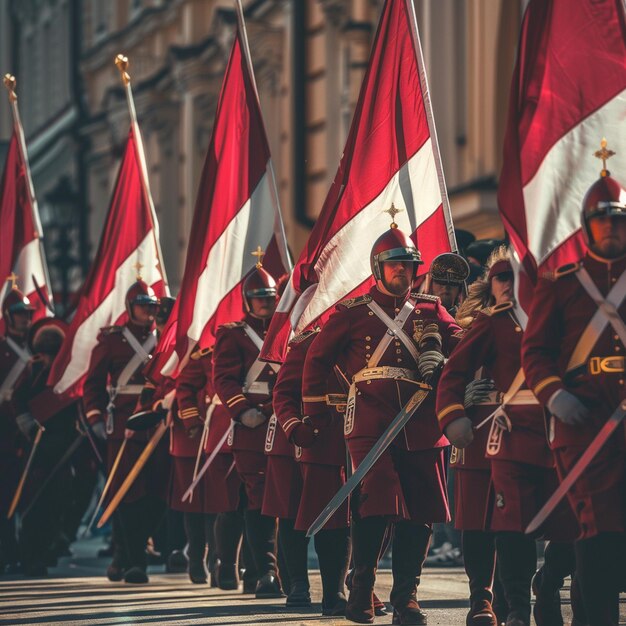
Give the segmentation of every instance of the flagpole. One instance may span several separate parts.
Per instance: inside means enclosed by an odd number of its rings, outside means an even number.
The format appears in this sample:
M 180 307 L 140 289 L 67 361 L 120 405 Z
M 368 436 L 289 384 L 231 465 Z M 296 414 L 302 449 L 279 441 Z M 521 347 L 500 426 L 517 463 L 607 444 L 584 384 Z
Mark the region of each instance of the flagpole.
M 23 163 L 24 163 L 27 187 L 31 208 L 31 212 L 34 223 L 39 244 L 44 276 L 46 282 L 46 286 L 49 291 L 48 297 L 51 304 L 53 302 L 52 285 L 49 274 L 43 241 L 44 237 L 36 198 L 27 153 L 25 138 L 17 101 L 18 99 L 15 89 L 17 82 L 14 76 L 10 74 L 5 74 L 3 81 L 9 93 L 9 101 L 11 106 L 15 132 L 18 140 L 18 145 Z
M 280 242 L 279 250 L 284 267 L 290 272 L 293 270 L 293 263 L 289 252 L 280 203 L 277 190 L 276 179 L 272 159 L 270 158 L 266 166 L 266 171 L 270 181 L 270 190 L 276 215 L 275 233 Z M 235 0 L 238 25 L 241 33 L 241 41 L 246 62 L 259 109 L 261 111 L 260 99 L 255 77 L 245 22 L 243 8 L 241 0 Z M 261 121 L 266 138 L 267 136 L 263 116 L 261 116 Z
M 404 0 L 407 10 L 413 39 L 425 110 L 431 137 L 431 141 L 442 201 L 444 217 L 446 224 L 450 244 L 452 252 L 458 252 L 458 250 L 451 211 L 438 142 L 428 83 L 419 33 L 417 17 L 413 0 Z
M 160 272 L 164 283 L 166 295 L 170 295 L 168 282 L 160 242 L 160 237 L 158 221 L 155 210 L 150 188 L 143 142 L 138 122 L 131 85 L 131 79 L 127 70 L 129 65 L 129 61 L 127 57 L 119 53 L 114 60 L 115 64 L 120 72 L 121 79 L 125 90 L 131 120 L 131 124 L 135 136 L 140 165 L 143 189 L 149 205 L 152 228 L 156 249 Z

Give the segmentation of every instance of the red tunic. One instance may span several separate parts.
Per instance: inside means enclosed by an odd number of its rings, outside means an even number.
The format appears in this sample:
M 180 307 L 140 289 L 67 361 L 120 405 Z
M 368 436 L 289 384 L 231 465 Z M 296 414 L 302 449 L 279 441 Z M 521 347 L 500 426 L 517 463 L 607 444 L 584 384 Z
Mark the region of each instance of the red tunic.
M 191 420 L 193 424 L 203 428 L 204 418 L 210 406 L 211 413 L 204 452 L 211 453 L 230 425 L 230 417 L 222 404 L 210 405 L 213 398 L 217 402 L 212 383 L 212 349 L 196 350 L 191 356 L 189 362 L 179 375 L 176 382 L 177 399 L 179 410 L 174 425 L 176 440 L 176 451 L 181 454 L 185 452 L 185 459 L 177 459 L 176 472 L 173 477 L 173 500 L 178 500 L 174 509 L 190 511 L 195 507 L 200 507 L 204 512 L 215 513 L 231 511 L 237 508 L 240 483 L 236 472 L 228 472 L 233 462 L 232 454 L 226 442 L 201 481 L 191 503 L 181 503 L 179 499 L 192 481 L 196 455 L 202 434 L 202 430 L 192 439 L 188 436 L 185 426 Z M 205 459 L 203 454 L 201 464 Z
M 448 515 L 445 487 L 445 469 L 443 449 L 449 443 L 441 433 L 436 419 L 434 394 L 429 394 L 402 432 L 368 473 L 360 486 L 357 506 L 361 516 L 385 515 L 427 523 L 446 520 Z M 387 332 L 387 327 L 366 304 L 373 300 L 393 319 L 404 304 L 404 299 L 397 299 L 383 294 L 374 286 L 367 295 L 341 303 L 309 347 L 305 362 L 303 384 L 304 413 L 309 416 L 310 424 L 320 431 L 333 420 L 326 402 L 326 396 L 330 391 L 328 381 L 336 364 L 340 363 L 349 380 L 366 367 L 371 355 Z M 399 380 L 387 377 L 356 382 L 354 419 L 346 423 L 346 436 L 353 465 L 357 466 L 390 423 L 416 391 L 416 385 L 409 380 Z M 417 302 L 404 325 L 405 333 L 417 343 L 426 324 L 436 324 L 441 335 L 444 353 L 448 352 L 452 342 L 452 336 L 459 328 L 436 297 L 412 293 Z M 406 370 L 402 377 L 417 379 L 417 364 L 408 349 L 397 338 L 389 344 L 377 364 L 377 368 L 390 367 Z
M 90 367 L 83 387 L 83 402 L 87 419 L 92 425 L 99 421 L 107 422 L 107 407 L 109 403 L 107 385 L 116 385 L 122 372 L 135 353 L 122 333 L 124 326 L 113 326 L 102 329 L 91 357 Z M 136 386 L 137 392 L 120 394 L 115 399 L 115 407 L 113 413 L 113 432 L 107 435 L 107 465 L 110 470 L 125 437 L 125 427 L 127 419 L 135 412 L 141 391 L 147 383 L 140 365 L 126 384 Z M 109 497 L 115 494 L 139 457 L 149 436 L 149 431 L 136 432 L 128 441 L 109 491 Z M 148 468 L 144 468 L 125 497 L 123 502 L 132 502 L 141 498 L 151 491 L 151 478 L 148 474 Z M 129 322 L 126 326 L 143 346 L 152 329 L 137 326 Z
M 259 354 L 259 348 L 246 332 L 245 323 L 263 340 L 270 320 L 259 320 L 248 314 L 242 322 L 234 322 L 220 327 L 217 332 L 213 360 L 213 383 L 215 391 L 231 419 L 235 422 L 234 434 L 229 442 L 234 453 L 235 465 L 238 473 L 245 487 L 249 510 L 260 510 L 263 504 L 265 476 L 267 458 L 264 451 L 265 447 L 268 421 L 253 429 L 244 426 L 240 420 L 243 412 L 251 408 L 257 408 L 269 419 L 272 414 L 272 390 L 276 376 L 274 370 L 269 364 L 265 364 L 254 381 L 247 381 L 248 374 L 255 363 Z M 248 389 L 247 382 L 254 382 L 253 386 Z
M 443 431 L 451 422 L 467 414 L 463 404 L 466 385 L 474 379 L 476 370 L 484 366 L 490 372 L 498 391 L 505 395 L 522 366 L 520 352 L 523 331 L 512 313 L 512 304 L 479 312 L 471 326 L 447 362 L 440 381 L 437 394 L 437 414 Z M 546 441 L 543 412 L 535 399 L 535 404 L 509 405 L 505 409 L 512 425 L 512 431 L 503 433 L 501 444 L 493 447 L 490 458 L 521 462 L 544 467 L 552 467 L 553 463 Z M 534 400 L 524 385 L 520 388 Z M 488 431 L 490 424 L 482 428 Z
M 550 443 L 555 452 L 558 473 L 561 479 L 568 474 L 574 464 L 624 397 L 624 367 L 616 367 L 611 373 L 593 365 L 608 357 L 624 357 L 625 347 L 608 322 L 593 344 L 587 359 L 574 369 L 570 370 L 570 359 L 578 341 L 599 309 L 577 279 L 578 263 L 560 268 L 552 275 L 540 279 L 536 288 L 523 345 L 523 363 L 527 379 L 542 404 L 546 405 L 556 391 L 564 389 L 578 397 L 590 410 L 591 415 L 583 425 L 568 426 L 551 416 L 549 431 Z M 581 538 L 588 538 L 602 532 L 623 532 L 626 528 L 626 508 L 623 497 L 626 479 L 626 442 L 621 427 L 603 447 L 587 470 L 567 495 L 581 527 Z M 626 256 L 610 262 L 589 252 L 580 262 L 605 298 L 626 269 Z M 626 301 L 617 306 L 622 320 L 626 318 Z

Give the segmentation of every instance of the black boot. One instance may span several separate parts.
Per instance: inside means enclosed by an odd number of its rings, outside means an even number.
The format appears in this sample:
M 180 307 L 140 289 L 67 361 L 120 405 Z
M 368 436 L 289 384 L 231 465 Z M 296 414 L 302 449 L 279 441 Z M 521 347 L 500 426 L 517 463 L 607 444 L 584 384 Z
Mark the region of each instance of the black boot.
M 114 515 L 112 523 L 112 549 L 113 553 L 111 562 L 107 569 L 107 578 L 113 582 L 118 582 L 123 580 L 124 572 L 127 568 L 126 559 L 125 540 L 121 528 L 119 512 Z
M 374 619 L 373 592 L 376 571 L 386 529 L 388 525 L 387 519 L 382 516 L 377 516 L 361 518 L 354 515 L 351 528 L 354 566 L 350 593 L 345 613 L 346 619 L 358 623 L 373 623 Z
M 350 558 L 350 541 L 349 528 L 341 529 L 322 530 L 317 533 L 314 538 L 315 549 L 318 557 L 323 592 L 322 603 L 322 615 L 329 616 L 340 616 L 345 614 L 346 600 L 344 583 Z
M 248 539 L 244 528 L 242 543 L 241 555 L 243 563 L 243 572 L 241 576 L 243 583 L 243 594 L 254 594 L 256 590 L 256 586 L 259 578 L 258 574 Z
M 619 618 L 619 593 L 621 570 L 622 564 L 615 557 L 616 546 L 619 546 L 620 536 L 616 533 L 603 533 L 592 538 L 577 541 L 575 545 L 576 561 L 576 575 L 580 588 L 584 607 L 586 611 L 589 626 L 617 626 Z
M 295 519 L 280 519 L 278 536 L 280 548 L 283 553 L 289 577 L 290 585 L 286 602 L 286 606 L 293 607 L 306 607 L 311 606 L 310 586 L 308 576 L 308 548 L 309 540 L 304 531 L 294 530 Z
M 496 536 L 497 556 L 500 569 L 500 576 L 509 608 L 509 613 L 507 617 L 507 626 L 529 626 L 531 607 L 530 595 L 531 581 L 536 568 L 536 547 L 535 540 L 519 532 L 497 532 Z
M 281 585 L 278 573 L 276 554 L 276 532 L 277 528 L 276 519 L 262 515 L 260 510 L 248 510 L 245 513 L 246 532 L 259 579 L 256 587 L 255 594 L 258 599 L 283 597 Z
M 570 597 L 572 612 L 572 619 L 571 626 L 587 626 L 588 621 L 578 581 L 576 574 L 571 578 Z
M 227 590 L 237 589 L 239 584 L 238 555 L 243 529 L 243 520 L 241 514 L 237 511 L 217 514 L 213 528 L 216 550 L 216 573 L 217 583 L 220 589 Z M 254 587 L 256 587 L 256 575 L 255 573 Z
M 122 524 L 125 541 L 127 568 L 124 572 L 124 582 L 132 584 L 143 584 L 149 582 L 147 571 L 147 556 L 146 552 L 147 540 L 145 513 L 142 499 L 135 502 L 120 504 L 120 520 Z
M 499 626 L 492 606 L 493 596 L 492 590 L 496 560 L 495 537 L 490 531 L 462 531 L 462 542 L 465 570 L 469 579 L 470 597 L 470 607 L 466 620 L 466 626 Z
M 575 556 L 573 544 L 550 541 L 546 546 L 543 567 L 538 570 L 532 582 L 532 590 L 536 597 L 533 613 L 537 626 L 563 626 L 563 621 L 561 610 L 560 591 L 567 576 L 573 575 L 575 568 Z
M 393 584 L 390 596 L 391 603 L 394 607 L 393 624 L 406 625 L 424 625 L 428 622 L 426 615 L 421 609 L 417 600 L 417 589 L 419 585 L 423 564 L 427 554 L 432 531 L 429 525 L 414 523 L 404 520 L 395 524 L 392 546 L 392 562 Z
M 210 586 L 211 588 L 215 588 L 219 587 L 217 580 L 217 553 L 214 528 L 217 515 L 213 514 L 206 514 L 203 516 L 204 522 L 205 538 L 207 542 L 208 548 L 206 561 L 209 574 Z
M 509 612 L 509 609 L 500 576 L 499 566 L 496 558 L 496 565 L 493 586 L 493 600 L 492 604 L 497 620 L 498 624 L 505 623 Z M 493 533 L 494 537 L 495 542 L 495 533 Z
M 187 536 L 188 546 L 189 570 L 189 577 L 191 582 L 195 584 L 206 584 L 208 580 L 208 571 L 206 563 L 207 547 L 207 543 L 205 535 L 205 522 L 203 513 L 190 513 L 186 512 L 184 515 L 185 531 Z

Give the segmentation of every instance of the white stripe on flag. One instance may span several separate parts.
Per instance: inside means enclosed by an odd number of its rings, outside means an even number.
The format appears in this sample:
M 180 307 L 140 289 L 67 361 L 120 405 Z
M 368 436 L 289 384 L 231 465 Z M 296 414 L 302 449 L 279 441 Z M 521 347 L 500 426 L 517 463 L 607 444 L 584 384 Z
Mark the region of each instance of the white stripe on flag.
M 215 313 L 224 297 L 235 287 L 255 264 L 257 259 L 251 253 L 260 245 L 265 251 L 274 234 L 274 208 L 271 197 L 270 182 L 266 171 L 251 196 L 231 221 L 210 250 L 205 267 L 198 280 L 195 297 L 194 316 L 187 332 L 188 338 L 192 341 L 198 341 L 207 323 Z M 212 210 L 219 210 L 218 197 Z M 247 232 L 245 239 L 240 235 Z
M 13 270 L 18 277 L 18 286 L 23 293 L 30 297 L 36 290 L 33 276 L 41 288 L 49 287 L 46 283 L 41 254 L 41 250 L 38 239 L 33 239 L 22 248 L 19 254 Z M 0 292 L 0 303 L 4 298 L 5 294 L 9 288 L 9 281 L 5 281 Z M 32 302 L 35 306 L 39 307 L 39 300 L 36 294 L 37 302 Z
M 606 136 L 610 148 L 618 152 L 607 167 L 615 172 L 623 172 L 626 168 L 626 136 L 624 129 L 626 122 L 626 89 L 582 121 L 567 133 L 550 149 L 533 178 L 523 188 L 529 249 L 540 265 L 554 250 L 580 228 L 580 214 L 583 198 L 590 185 L 598 178 L 601 167 L 600 162 L 590 158 L 600 146 L 600 140 Z
M 328 242 L 316 265 L 320 280 L 315 295 L 301 317 L 295 332 L 299 333 L 332 306 L 371 276 L 369 256 L 372 245 L 379 236 L 389 228 L 390 218 L 384 211 L 388 210 L 392 203 L 399 209 L 404 209 L 395 217 L 399 228 L 408 233 L 412 232 L 435 212 L 442 202 L 430 138 L 410 160 L 394 175 L 378 197 L 360 211 Z M 410 181 L 410 198 L 405 199 L 402 192 L 407 190 L 399 181 Z M 406 206 L 412 202 L 414 215 L 409 214 Z M 423 259 L 428 264 L 432 259 Z
M 91 354 L 97 343 L 97 337 L 101 328 L 114 323 L 125 312 L 125 298 L 128 288 L 135 282 L 136 276 L 135 264 L 139 261 L 142 265 L 142 278 L 147 284 L 152 285 L 162 280 L 161 275 L 157 268 L 157 256 L 153 232 L 151 230 L 135 250 L 117 269 L 114 287 L 93 313 L 82 322 L 77 330 L 73 340 L 71 358 L 61 378 L 53 389 L 57 393 L 62 393 L 79 380 L 88 372 Z

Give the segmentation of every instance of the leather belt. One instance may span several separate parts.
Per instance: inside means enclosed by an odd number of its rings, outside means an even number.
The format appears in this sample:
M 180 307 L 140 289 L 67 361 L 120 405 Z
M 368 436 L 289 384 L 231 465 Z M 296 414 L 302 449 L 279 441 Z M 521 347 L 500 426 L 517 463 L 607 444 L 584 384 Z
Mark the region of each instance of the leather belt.
M 625 371 L 625 356 L 609 356 L 605 357 L 593 357 L 588 360 L 588 372 L 592 375 L 599 375 L 605 373 L 621 373 Z
M 129 384 L 127 385 L 122 385 L 115 387 L 106 387 L 110 395 L 112 391 L 117 395 L 140 395 L 144 387 L 140 384 Z
M 380 366 L 382 367 L 365 368 L 356 373 L 352 379 L 354 383 L 365 381 L 381 379 L 404 380 L 412 382 L 419 382 L 420 376 L 418 372 L 410 369 L 388 366 Z

